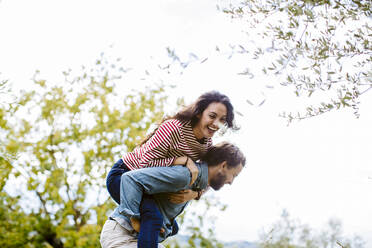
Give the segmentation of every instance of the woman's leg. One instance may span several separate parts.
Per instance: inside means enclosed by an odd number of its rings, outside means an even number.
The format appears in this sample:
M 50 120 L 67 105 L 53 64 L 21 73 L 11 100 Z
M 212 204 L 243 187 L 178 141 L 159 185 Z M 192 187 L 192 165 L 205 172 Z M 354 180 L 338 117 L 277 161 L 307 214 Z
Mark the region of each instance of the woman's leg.
M 116 203 L 120 204 L 120 189 L 121 175 L 124 173 L 129 171 L 129 170 L 125 164 L 123 163 L 122 159 L 119 159 L 114 165 L 111 169 L 106 179 L 106 184 L 108 191 L 110 195 L 115 201 Z
M 150 195 L 144 195 L 140 206 L 140 210 L 141 220 L 140 232 L 138 236 L 138 248 L 158 248 L 158 238 L 163 222 L 163 217 L 158 209 L 154 200 Z

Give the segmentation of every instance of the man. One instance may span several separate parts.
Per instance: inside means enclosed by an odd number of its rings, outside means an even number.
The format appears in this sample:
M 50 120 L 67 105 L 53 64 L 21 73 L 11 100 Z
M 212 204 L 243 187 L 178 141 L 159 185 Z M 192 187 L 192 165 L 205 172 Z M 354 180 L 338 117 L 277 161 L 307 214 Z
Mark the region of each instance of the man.
M 159 243 L 174 234 L 174 220 L 186 207 L 188 202 L 176 203 L 170 201 L 167 193 L 178 192 L 182 190 L 189 189 L 200 192 L 209 186 L 215 190 L 218 190 L 226 184 L 232 184 L 234 179 L 241 171 L 245 163 L 245 158 L 240 149 L 228 142 L 223 142 L 212 147 L 203 158 L 201 163 L 197 163 L 199 171 L 196 181 L 189 187 L 191 178 L 189 170 L 184 166 L 179 165 L 170 167 L 157 167 L 141 169 L 128 172 L 123 175 L 121 181 L 121 203 L 106 222 L 102 230 L 101 237 L 101 244 L 103 248 L 123 247 L 132 248 L 136 248 L 137 244 L 136 233 L 131 225 L 131 218 L 140 218 L 139 211 L 141 201 L 144 194 L 152 195 L 159 209 L 163 216 L 163 223 L 160 224 L 162 231 L 159 235 Z M 164 247 L 160 243 L 158 247 Z

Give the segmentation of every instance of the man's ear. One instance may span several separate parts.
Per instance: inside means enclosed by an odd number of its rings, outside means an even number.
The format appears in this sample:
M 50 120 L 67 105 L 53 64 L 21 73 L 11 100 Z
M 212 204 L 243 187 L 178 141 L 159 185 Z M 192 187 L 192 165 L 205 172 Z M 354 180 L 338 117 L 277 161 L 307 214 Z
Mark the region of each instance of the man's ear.
M 223 169 L 227 169 L 227 165 L 228 166 L 226 161 L 223 161 L 221 164 L 221 168 Z

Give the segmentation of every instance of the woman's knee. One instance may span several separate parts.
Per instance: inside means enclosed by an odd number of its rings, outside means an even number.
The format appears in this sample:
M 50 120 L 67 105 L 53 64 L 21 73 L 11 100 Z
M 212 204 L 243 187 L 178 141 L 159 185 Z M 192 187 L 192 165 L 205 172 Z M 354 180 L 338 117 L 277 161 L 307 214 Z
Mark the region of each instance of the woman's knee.
M 129 171 L 129 170 L 120 158 L 119 162 L 118 160 L 111 169 L 106 179 L 106 186 L 109 193 L 112 198 L 119 204 L 120 204 L 120 186 L 121 178 L 122 174 L 123 174 Z

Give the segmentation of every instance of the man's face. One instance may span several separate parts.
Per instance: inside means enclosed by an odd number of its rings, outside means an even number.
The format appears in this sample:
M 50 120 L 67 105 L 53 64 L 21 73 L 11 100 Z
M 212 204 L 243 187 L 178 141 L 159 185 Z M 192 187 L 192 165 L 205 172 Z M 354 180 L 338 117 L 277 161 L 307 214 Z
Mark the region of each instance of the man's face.
M 210 185 L 214 190 L 218 190 L 224 186 L 224 184 L 232 184 L 234 179 L 241 171 L 243 167 L 241 163 L 238 165 L 234 167 L 228 168 L 228 167 L 225 161 L 220 166 L 220 168 L 217 172 L 210 180 Z

